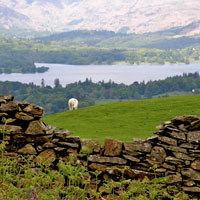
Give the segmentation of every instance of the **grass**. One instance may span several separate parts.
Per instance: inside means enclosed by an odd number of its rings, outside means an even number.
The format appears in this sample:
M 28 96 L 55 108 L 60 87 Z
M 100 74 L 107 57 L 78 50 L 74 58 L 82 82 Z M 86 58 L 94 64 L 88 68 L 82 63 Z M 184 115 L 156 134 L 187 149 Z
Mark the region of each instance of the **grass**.
M 95 139 L 99 140 L 101 144 L 103 144 L 105 137 L 115 138 L 125 142 L 128 141 L 132 141 L 132 138 L 144 138 L 154 135 L 152 134 L 156 131 L 155 127 L 165 121 L 171 120 L 173 118 L 178 115 L 200 115 L 200 110 L 199 103 L 200 95 L 189 95 L 185 96 L 181 96 L 146 100 L 134 101 L 128 101 L 112 103 L 84 108 L 73 111 L 60 113 L 49 116 L 44 117 L 43 119 L 47 124 L 54 125 L 59 129 L 67 129 L 71 131 L 73 135 L 79 136 L 82 138 L 88 138 Z
M 109 103 L 120 102 L 120 100 L 116 99 L 99 99 L 101 100 L 96 100 L 95 103 L 95 105 L 100 105 Z

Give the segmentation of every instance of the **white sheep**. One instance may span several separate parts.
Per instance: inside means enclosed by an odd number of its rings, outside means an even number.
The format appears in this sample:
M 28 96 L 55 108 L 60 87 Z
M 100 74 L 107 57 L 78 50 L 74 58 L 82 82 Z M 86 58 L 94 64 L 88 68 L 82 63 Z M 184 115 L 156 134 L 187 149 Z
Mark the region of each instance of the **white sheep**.
M 74 98 L 70 98 L 72 99 L 69 99 L 68 103 L 69 109 L 70 110 L 77 110 L 78 108 L 78 100 Z
M 192 93 L 195 93 L 195 89 L 192 89 Z

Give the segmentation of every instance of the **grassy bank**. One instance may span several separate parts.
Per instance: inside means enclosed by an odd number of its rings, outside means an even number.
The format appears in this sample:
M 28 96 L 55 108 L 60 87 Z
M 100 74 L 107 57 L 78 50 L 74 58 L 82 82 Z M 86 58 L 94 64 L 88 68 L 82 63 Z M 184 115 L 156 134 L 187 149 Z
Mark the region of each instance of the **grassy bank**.
M 99 140 L 103 145 L 104 138 L 109 137 L 121 140 L 122 141 L 132 141 L 132 138 L 145 138 L 152 135 L 156 130 L 156 126 L 165 121 L 171 120 L 173 118 L 178 115 L 200 115 L 200 110 L 199 103 L 200 95 L 189 95 L 185 96 L 181 96 L 164 98 L 147 100 L 135 101 L 128 101 L 113 103 L 102 105 L 94 106 L 73 111 L 68 111 L 45 117 L 43 119 L 47 124 L 54 125 L 60 129 L 67 129 L 71 131 L 73 135 L 79 136 L 82 138 L 91 138 Z

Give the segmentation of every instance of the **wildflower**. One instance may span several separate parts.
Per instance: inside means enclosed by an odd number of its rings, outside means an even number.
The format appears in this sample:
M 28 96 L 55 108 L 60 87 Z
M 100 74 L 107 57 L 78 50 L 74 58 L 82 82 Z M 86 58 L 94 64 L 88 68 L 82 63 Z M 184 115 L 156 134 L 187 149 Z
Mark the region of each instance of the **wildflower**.
M 34 199 L 34 195 L 33 192 L 30 196 L 30 199 Z

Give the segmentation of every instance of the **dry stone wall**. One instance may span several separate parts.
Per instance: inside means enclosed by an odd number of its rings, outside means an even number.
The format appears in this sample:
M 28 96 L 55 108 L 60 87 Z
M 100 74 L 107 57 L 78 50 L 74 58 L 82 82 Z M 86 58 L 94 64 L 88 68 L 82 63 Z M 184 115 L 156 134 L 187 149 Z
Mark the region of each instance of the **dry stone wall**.
M 107 179 L 112 178 L 116 180 L 120 180 L 121 173 L 119 169 L 124 168 L 124 177 L 134 179 L 142 179 L 146 176 L 152 179 L 155 175 L 160 176 L 171 176 L 166 183 L 179 185 L 182 191 L 196 193 L 200 194 L 200 118 L 196 116 L 178 116 L 170 121 L 163 123 L 157 127 L 158 131 L 153 136 L 143 140 L 139 139 L 135 139 L 131 142 L 123 142 L 106 137 L 103 148 L 96 140 L 88 139 L 81 139 L 77 136 L 71 136 L 68 130 L 59 131 L 56 127 L 45 124 L 41 119 L 44 112 L 43 108 L 37 105 L 15 101 L 12 95 L 0 96 L 0 129 L 5 130 L 5 134 L 0 134 L 0 142 L 3 140 L 7 142 L 5 150 L 4 157 L 16 159 L 22 156 L 33 156 L 33 162 L 46 164 L 55 167 L 60 159 L 68 159 L 70 155 L 73 155 L 75 162 L 82 164 L 92 171 L 97 170 L 102 172 L 102 179 Z

